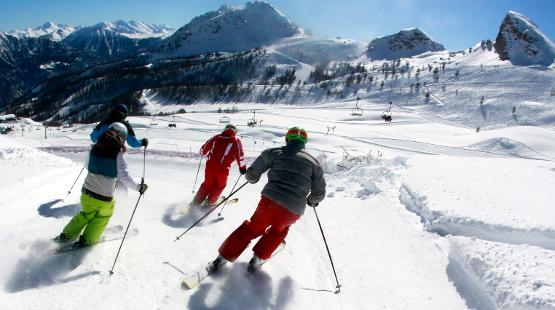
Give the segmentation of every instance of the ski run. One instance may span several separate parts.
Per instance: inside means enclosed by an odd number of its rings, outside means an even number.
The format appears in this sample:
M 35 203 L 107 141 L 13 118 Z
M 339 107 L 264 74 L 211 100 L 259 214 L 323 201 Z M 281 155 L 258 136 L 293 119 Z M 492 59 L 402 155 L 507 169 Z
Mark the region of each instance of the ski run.
M 102 242 L 87 251 L 46 256 L 40 245 L 57 235 L 73 214 L 80 210 L 79 196 L 84 174 L 80 177 L 70 195 L 66 194 L 86 161 L 93 124 L 48 131 L 48 136 L 29 125 L 23 136 L 0 136 L 0 217 L 1 277 L 0 305 L 2 309 L 429 309 L 555 308 L 555 220 L 551 193 L 555 187 L 555 131 L 539 127 L 509 127 L 478 132 L 405 109 L 393 108 L 394 122 L 384 123 L 378 118 L 388 106 L 363 99 L 364 116 L 350 116 L 353 102 L 334 102 L 312 106 L 236 104 L 241 113 L 230 114 L 231 122 L 237 125 L 249 165 L 263 149 L 283 145 L 285 132 L 291 126 L 301 126 L 309 132 L 307 148 L 324 166 L 328 193 L 317 209 L 337 271 L 341 292 L 334 295 L 336 283 L 313 210 L 308 207 L 304 216 L 290 228 L 286 247 L 258 271 L 247 275 L 246 266 L 252 254 L 249 248 L 232 264 L 228 263 L 193 289 L 186 290 L 180 285 L 185 276 L 214 259 L 222 241 L 255 210 L 266 177 L 236 193 L 239 202 L 228 204 L 218 217 L 219 208 L 176 242 L 175 238 L 204 214 L 196 212 L 179 213 L 189 203 L 202 180 L 202 169 L 195 190 L 194 183 L 199 161 L 198 150 L 205 141 L 223 129 L 213 105 L 199 104 L 189 107 L 196 112 L 155 118 L 128 117 L 138 136 L 151 139 L 146 154 L 145 181 L 149 186 L 130 226 L 139 233 L 124 242 L 113 276 L 108 275 L 120 241 Z M 108 227 L 127 224 L 138 196 L 136 191 L 118 192 L 116 209 Z M 138 177 L 142 174 L 143 150 L 130 149 L 127 155 L 130 173 Z M 228 195 L 240 172 L 234 163 L 223 195 Z M 263 126 L 246 127 L 254 109 Z

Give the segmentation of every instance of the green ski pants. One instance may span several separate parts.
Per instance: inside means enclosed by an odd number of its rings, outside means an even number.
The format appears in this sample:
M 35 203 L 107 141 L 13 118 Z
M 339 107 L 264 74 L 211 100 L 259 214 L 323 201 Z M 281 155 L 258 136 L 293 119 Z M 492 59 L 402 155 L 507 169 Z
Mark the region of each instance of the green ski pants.
M 85 230 L 82 235 L 87 245 L 92 245 L 98 242 L 112 215 L 115 204 L 115 200 L 108 202 L 93 198 L 83 193 L 81 196 L 81 200 L 82 210 L 72 218 L 72 220 L 64 227 L 63 232 L 69 239 L 76 239 L 83 229 Z

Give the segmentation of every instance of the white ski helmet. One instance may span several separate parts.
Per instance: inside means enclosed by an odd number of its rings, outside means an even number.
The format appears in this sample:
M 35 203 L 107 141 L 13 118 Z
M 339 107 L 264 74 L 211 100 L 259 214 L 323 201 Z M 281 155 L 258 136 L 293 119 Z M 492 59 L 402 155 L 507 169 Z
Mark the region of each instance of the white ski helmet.
M 128 132 L 127 127 L 123 124 L 119 122 L 116 122 L 109 125 L 108 129 L 111 129 L 117 131 L 126 135 L 128 134 Z

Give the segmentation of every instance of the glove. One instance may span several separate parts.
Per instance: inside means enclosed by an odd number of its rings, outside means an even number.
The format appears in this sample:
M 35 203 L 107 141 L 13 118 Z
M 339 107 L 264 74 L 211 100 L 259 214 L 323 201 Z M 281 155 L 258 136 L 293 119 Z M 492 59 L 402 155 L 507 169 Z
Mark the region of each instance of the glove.
M 147 138 L 143 138 L 141 141 L 141 145 L 146 148 L 148 146 L 148 142 L 149 142 Z
M 243 175 L 247 172 L 247 168 L 245 167 L 240 167 L 239 170 L 241 175 Z
M 318 206 L 318 203 L 315 203 L 311 202 L 309 198 L 307 196 L 306 204 L 309 206 L 314 208 Z
M 138 190 L 140 194 L 144 194 L 148 188 L 148 185 L 144 183 L 141 183 L 139 186 L 139 190 Z

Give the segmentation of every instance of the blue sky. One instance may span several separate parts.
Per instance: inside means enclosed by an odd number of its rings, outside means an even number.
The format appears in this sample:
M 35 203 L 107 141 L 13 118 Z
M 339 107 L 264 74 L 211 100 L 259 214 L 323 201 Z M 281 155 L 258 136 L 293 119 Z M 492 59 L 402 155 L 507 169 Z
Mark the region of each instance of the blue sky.
M 367 42 L 374 38 L 394 33 L 402 29 L 418 27 L 451 50 L 456 50 L 469 47 L 482 39 L 495 38 L 501 22 L 507 11 L 512 10 L 528 15 L 553 41 L 555 37 L 555 23 L 552 18 L 555 7 L 555 0 L 266 0 L 300 26 L 308 30 L 315 36 L 330 37 L 338 36 Z M 103 21 L 111 21 L 119 19 L 144 21 L 148 23 L 165 24 L 175 28 L 183 26 L 193 18 L 208 11 L 217 9 L 222 4 L 235 5 L 242 4 L 247 1 L 221 0 L 54 0 L 2 0 L 0 15 L 0 31 L 6 31 L 17 28 L 35 27 L 47 21 L 76 25 L 90 25 Z

